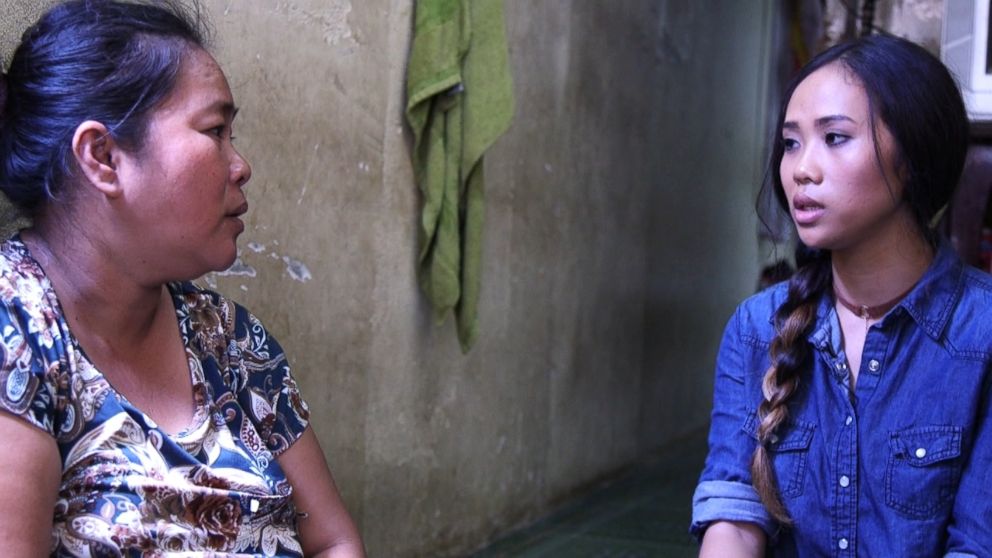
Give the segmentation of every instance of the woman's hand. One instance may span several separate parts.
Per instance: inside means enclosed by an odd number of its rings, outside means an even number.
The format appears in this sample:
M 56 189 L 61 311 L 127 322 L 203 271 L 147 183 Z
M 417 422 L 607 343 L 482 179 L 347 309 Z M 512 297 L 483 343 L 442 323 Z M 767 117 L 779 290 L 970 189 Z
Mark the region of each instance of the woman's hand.
M 55 440 L 50 434 L 13 415 L 0 411 L 0 443 L 4 447 L 0 453 L 0 511 L 0 539 L 3 543 L 3 556 L 11 558 L 47 556 L 51 553 L 54 509 L 61 480 L 61 460 Z
M 317 439 L 309 426 L 302 436 L 287 450 L 279 456 L 278 461 L 293 489 L 293 501 L 298 511 L 307 514 L 298 520 L 299 533 L 305 556 L 316 558 L 364 558 L 365 554 L 360 536 L 340 497 Z
M 719 521 L 712 524 L 705 531 L 699 556 L 701 558 L 758 558 L 765 555 L 766 536 L 762 529 L 755 524 L 742 522 Z

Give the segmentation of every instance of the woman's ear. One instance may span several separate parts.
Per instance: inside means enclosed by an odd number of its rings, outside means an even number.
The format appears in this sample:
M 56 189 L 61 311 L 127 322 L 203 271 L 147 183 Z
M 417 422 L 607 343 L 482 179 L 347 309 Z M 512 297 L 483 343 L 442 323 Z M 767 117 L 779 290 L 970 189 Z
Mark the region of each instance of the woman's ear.
M 72 142 L 73 154 L 80 171 L 89 184 L 108 197 L 115 198 L 121 195 L 122 191 L 117 171 L 115 160 L 120 147 L 114 140 L 104 124 L 94 121 L 85 121 L 76 128 Z

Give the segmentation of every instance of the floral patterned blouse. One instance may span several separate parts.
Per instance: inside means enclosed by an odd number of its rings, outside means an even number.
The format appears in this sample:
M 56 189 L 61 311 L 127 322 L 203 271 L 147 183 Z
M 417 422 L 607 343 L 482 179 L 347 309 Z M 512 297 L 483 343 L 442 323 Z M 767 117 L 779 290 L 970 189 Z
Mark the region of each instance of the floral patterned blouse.
M 165 557 L 170 556 L 301 556 L 290 486 L 275 459 L 304 432 L 310 418 L 281 348 L 251 313 L 221 296 L 188 283 L 169 284 L 192 377 L 195 413 L 189 429 L 169 436 L 115 390 L 85 356 L 69 329 L 50 283 L 18 235 L 0 244 L 0 407 L 51 434 L 57 440 L 62 462 L 62 478 L 55 510 L 52 556 L 88 557 L 117 556 Z

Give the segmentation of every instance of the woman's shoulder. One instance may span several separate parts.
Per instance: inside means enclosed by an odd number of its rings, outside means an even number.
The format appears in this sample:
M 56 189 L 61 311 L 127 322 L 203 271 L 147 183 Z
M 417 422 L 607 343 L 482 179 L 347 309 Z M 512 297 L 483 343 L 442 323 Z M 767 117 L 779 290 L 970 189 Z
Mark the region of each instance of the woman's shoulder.
M 20 306 L 24 303 L 28 303 L 32 306 L 45 298 L 47 282 L 43 271 L 37 263 L 30 255 L 25 245 L 20 240 L 19 235 L 12 237 L 0 242 L 0 299 L 6 306 L 15 305 Z
M 63 341 L 58 306 L 45 275 L 16 235 L 0 243 L 0 365 L 0 377 L 5 388 L 0 393 L 0 409 L 20 417 L 54 435 L 60 432 L 64 434 L 73 430 L 59 421 L 71 416 L 58 411 L 63 408 L 78 409 L 68 402 L 67 386 L 75 385 L 61 366 L 67 357 Z
M 770 286 L 748 297 L 738 305 L 734 317 L 742 331 L 748 331 L 756 333 L 763 332 L 773 333 L 773 317 L 778 308 L 788 299 L 788 280 Z
M 948 317 L 946 334 L 951 344 L 958 348 L 981 348 L 984 353 L 992 352 L 992 347 L 989 347 L 992 336 L 992 275 L 970 266 L 964 266 L 958 288 L 959 292 L 953 310 Z
M 992 275 L 975 267 L 963 265 L 961 286 L 962 296 L 958 304 L 975 304 L 989 306 L 992 302 Z
M 19 235 L 0 242 L 0 340 L 7 345 L 13 339 L 24 339 L 51 358 L 57 358 L 56 354 L 47 354 L 57 345 L 55 341 L 62 337 L 61 311 L 51 286 L 41 267 L 31 256 L 26 246 L 20 240 Z

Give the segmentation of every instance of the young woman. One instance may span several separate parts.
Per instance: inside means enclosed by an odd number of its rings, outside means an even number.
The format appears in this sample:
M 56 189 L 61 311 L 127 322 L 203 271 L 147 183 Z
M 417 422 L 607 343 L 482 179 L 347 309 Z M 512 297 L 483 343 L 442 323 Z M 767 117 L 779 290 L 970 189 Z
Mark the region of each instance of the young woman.
M 232 126 L 237 111 L 225 75 L 206 49 L 196 21 L 176 5 L 162 2 L 141 4 L 104 0 L 78 0 L 57 5 L 25 34 L 0 85 L 0 187 L 34 224 L 0 245 L 0 442 L 0 546 L 4 557 L 71 556 L 363 556 L 361 540 L 339 497 L 283 352 L 254 316 L 231 301 L 187 282 L 209 271 L 225 269 L 234 261 L 247 203 L 243 189 L 252 171 L 232 143 Z
M 992 277 L 965 266 L 933 229 L 960 178 L 968 141 L 967 120 L 960 94 L 946 69 L 922 48 L 901 39 L 875 36 L 826 50 L 801 71 L 786 93 L 769 173 L 782 206 L 791 214 L 801 240 L 794 277 L 743 302 L 726 328 L 717 363 L 709 455 L 694 497 L 692 531 L 702 539 L 701 556 L 936 556 L 992 556 L 992 424 L 989 419 L 992 352 Z

